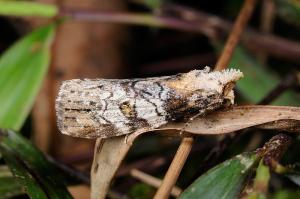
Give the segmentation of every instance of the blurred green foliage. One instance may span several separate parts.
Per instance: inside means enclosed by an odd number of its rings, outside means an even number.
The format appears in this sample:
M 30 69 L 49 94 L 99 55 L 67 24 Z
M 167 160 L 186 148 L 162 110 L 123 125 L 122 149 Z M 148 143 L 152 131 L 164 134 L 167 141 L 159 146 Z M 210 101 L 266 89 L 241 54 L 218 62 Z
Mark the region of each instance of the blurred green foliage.
M 299 199 L 300 197 L 300 191 L 298 190 L 299 191 L 285 190 L 282 190 L 278 191 L 271 195 L 273 196 L 269 197 L 272 199 Z
M 50 48 L 54 35 L 56 25 L 50 23 L 50 25 L 37 29 L 17 42 L 0 57 L 0 101 L 1 105 L 0 114 L 0 129 L 9 129 L 20 130 L 31 109 L 34 100 L 43 80 L 50 62 Z M 19 187 L 16 187 L 16 183 L 23 186 L 27 194 L 32 198 L 72 198 L 64 184 L 64 178 L 62 178 L 56 168 L 44 157 L 42 153 L 27 140 L 14 132 L 9 130 L 0 130 L 0 151 L 5 161 L 10 168 L 15 178 L 14 184 L 17 192 Z M 7 195 L 12 194 L 11 190 L 3 187 L 1 189 L 6 192 L 2 195 Z M 12 183 L 12 179 L 7 179 Z
M 31 142 L 24 138 L 20 135 L 10 130 L 0 130 L 0 151 L 5 161 L 10 168 L 17 181 L 24 186 L 26 191 L 32 199 L 38 198 L 59 199 L 67 199 L 72 197 L 67 190 L 65 184 L 64 185 L 65 179 L 59 175 L 60 173 L 44 156 L 37 148 L 33 146 Z
M 17 182 L 16 181 L 14 177 L 0 177 L 0 199 L 8 199 L 25 193 L 25 192 L 22 186 Z
M 25 138 L 15 132 L 21 128 L 31 109 L 34 100 L 44 78 L 50 62 L 50 48 L 54 35 L 56 25 L 52 24 L 34 31 L 16 43 L 0 57 L 0 128 L 16 130 L 0 130 L 0 151 L 11 172 L 6 169 L 0 171 L 0 198 L 9 198 L 13 196 L 26 193 L 32 198 L 72 198 L 66 187 L 67 177 L 63 174 L 36 148 Z M 182 193 L 181 199 L 193 198 L 230 199 L 235 198 L 240 195 L 247 178 L 254 171 L 258 172 L 253 182 L 262 183 L 267 186 L 270 178 L 270 169 L 261 163 L 256 170 L 259 157 L 253 152 L 239 155 L 216 166 L 201 176 Z M 242 70 L 245 76 L 236 86 L 246 100 L 251 103 L 258 103 L 283 79 L 272 70 L 262 65 L 242 47 L 238 47 L 231 61 L 230 66 Z M 57 6 L 24 1 L 0 1 L 0 15 L 13 16 L 26 16 L 55 17 L 59 12 Z M 296 0 L 275 0 L 279 16 L 290 23 L 300 27 L 300 2 Z M 148 185 L 140 183 L 133 186 L 127 193 L 134 198 L 148 198 L 155 190 Z M 300 105 L 299 95 L 292 91 L 287 91 L 272 103 L 278 105 Z M 270 195 L 273 199 L 300 198 L 300 192 L 287 190 L 282 190 Z M 140 0 L 139 2 L 153 9 L 159 8 L 163 2 L 159 0 Z M 238 10 L 242 1 L 232 0 L 227 4 L 234 12 Z M 292 181 L 299 185 L 299 173 L 295 172 L 285 173 Z M 266 198 L 265 193 L 261 193 L 255 189 L 247 198 Z M 139 154 L 147 152 L 143 149 Z M 157 150 L 156 147 L 150 150 Z
M 25 193 L 25 192 L 21 184 L 18 183 L 12 175 L 12 174 L 7 166 L 0 166 L 0 199 L 6 199 L 14 197 Z
M 155 189 L 149 185 L 142 183 L 138 183 L 136 184 L 130 188 L 129 193 L 128 191 L 130 197 L 137 199 L 148 199 L 152 198 L 154 193 L 155 193 Z
M 0 1 L 0 15 L 13 16 L 30 16 L 49 17 L 53 17 L 57 15 L 58 14 L 58 10 L 57 6 L 54 5 L 37 3 L 32 1 L 2 1 L 4 0 Z
M 268 166 L 264 165 L 263 160 L 261 160 L 257 169 L 256 170 L 256 174 L 252 191 L 246 198 L 247 199 L 266 199 L 267 197 L 266 192 L 268 189 L 270 177 L 270 170 Z
M 240 92 L 245 99 L 249 102 L 254 104 L 259 102 L 274 88 L 280 83 L 282 77 L 280 77 L 273 71 L 267 67 L 258 62 L 256 58 L 250 55 L 245 49 L 240 46 L 236 48 L 234 54 L 232 58 L 229 66 L 232 68 L 236 68 L 241 70 L 244 74 L 244 78 L 243 78 L 237 82 L 237 87 Z M 292 91 L 286 91 L 271 103 L 274 105 L 281 105 L 300 106 L 300 96 Z
M 5 52 L 0 58 L 0 102 L 1 106 L 0 113 L 0 128 L 7 128 L 15 130 L 20 130 L 30 111 L 35 98 L 47 71 L 50 61 L 50 48 L 54 35 L 55 25 L 52 24 L 34 31 L 16 43 Z
M 300 1 L 296 0 L 275 0 L 277 11 L 278 9 L 278 15 L 284 20 L 289 23 L 294 25 L 298 27 L 300 27 Z

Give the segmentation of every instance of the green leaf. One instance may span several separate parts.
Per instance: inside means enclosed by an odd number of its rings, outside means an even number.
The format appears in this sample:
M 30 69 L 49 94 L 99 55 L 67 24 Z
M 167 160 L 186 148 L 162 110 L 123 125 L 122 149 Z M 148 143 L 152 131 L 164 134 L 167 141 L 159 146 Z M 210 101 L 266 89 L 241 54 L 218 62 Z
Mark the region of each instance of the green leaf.
M 15 178 L 19 183 L 23 185 L 27 192 L 29 196 L 33 199 L 37 198 L 40 199 L 47 199 L 47 196 L 43 190 L 39 185 L 37 181 L 34 177 L 27 169 L 22 163 L 20 159 L 19 161 L 18 159 L 13 152 L 8 149 L 8 147 L 1 147 L 1 152 L 3 155 L 6 162 L 9 166 L 14 175 Z
M 253 57 L 245 51 L 242 47 L 238 47 L 235 51 L 232 58 L 230 63 L 230 67 L 240 69 L 244 74 L 244 78 L 243 78 L 237 82 L 237 88 L 241 93 L 249 102 L 253 103 L 257 103 L 261 101 L 268 93 L 280 83 L 281 79 L 274 72 L 263 66 Z M 295 92 L 291 91 L 286 91 L 271 104 L 276 105 L 281 105 L 300 106 L 300 97 Z
M 17 183 L 14 177 L 1 177 L 0 180 L 0 199 L 6 199 L 11 198 L 15 196 L 21 195 L 25 193 L 22 187 L 19 183 Z
M 32 106 L 35 97 L 40 87 L 47 70 L 50 60 L 50 48 L 54 35 L 55 25 L 52 24 L 39 29 L 31 33 L 16 43 L 3 54 L 0 58 L 0 102 L 1 106 L 0 113 L 0 128 L 7 128 L 15 130 L 19 130 L 22 126 Z
M 37 148 L 33 146 L 31 142 L 27 140 L 20 135 L 12 131 L 8 130 L 0 130 L 0 151 L 9 167 L 19 183 L 23 185 L 26 189 L 26 191 L 32 199 L 39 198 L 45 198 L 56 199 L 71 199 L 72 197 L 66 188 L 64 180 L 59 173 L 60 173 L 43 155 Z
M 133 198 L 144 199 L 150 198 L 150 196 L 153 196 L 154 190 L 154 188 L 149 185 L 142 183 L 138 183 L 132 187 L 129 191 L 129 195 Z
M 25 193 L 23 188 L 22 187 L 15 179 L 7 166 L 0 166 L 0 199 L 6 199 L 14 197 Z
M 300 197 L 300 191 L 298 190 L 299 191 L 285 190 L 281 190 L 279 191 L 278 191 L 271 196 L 270 198 L 273 199 L 299 199 Z
M 300 27 L 300 2 L 297 0 L 275 0 L 275 1 L 277 8 L 278 11 L 277 12 L 280 17 L 284 20 L 289 23 L 298 26 L 296 27 Z
M 237 197 L 242 189 L 244 184 L 245 180 L 250 173 L 251 169 L 255 164 L 258 157 L 253 153 L 245 153 L 237 156 L 220 164 L 201 176 L 182 193 L 179 198 L 182 199 L 198 198 L 221 199 L 232 199 Z
M 256 171 L 256 176 L 254 180 L 254 184 L 252 190 L 252 192 L 246 197 L 243 198 L 247 199 L 266 199 L 267 197 L 267 193 L 270 177 L 270 170 L 268 166 L 264 165 L 263 160 L 260 160 L 259 166 L 258 167 Z
M 21 1 L 0 1 L 0 15 L 15 16 L 32 16 L 49 17 L 53 17 L 57 15 L 58 13 L 58 9 L 55 5 L 36 3 L 37 2 Z
M 163 0 L 143 0 L 140 2 L 143 2 L 143 4 L 152 9 L 156 9 L 160 8 L 162 3 L 163 3 Z

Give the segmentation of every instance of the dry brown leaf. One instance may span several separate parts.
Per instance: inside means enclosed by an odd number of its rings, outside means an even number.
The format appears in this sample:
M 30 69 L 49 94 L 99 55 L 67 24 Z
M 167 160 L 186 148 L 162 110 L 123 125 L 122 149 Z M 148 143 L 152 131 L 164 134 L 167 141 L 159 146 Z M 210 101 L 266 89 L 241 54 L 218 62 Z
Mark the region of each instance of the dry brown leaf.
M 299 130 L 300 120 L 300 108 L 296 107 L 280 106 L 272 106 L 254 105 L 249 106 L 238 106 L 234 107 L 224 110 L 217 111 L 204 117 L 200 117 L 191 122 L 184 131 L 194 134 L 204 134 L 208 135 L 215 134 L 224 134 L 239 130 L 250 127 L 256 126 L 259 128 L 278 129 L 280 128 L 275 121 L 281 121 L 280 124 L 285 126 L 282 126 L 284 131 L 286 126 L 291 129 L 298 126 Z M 185 123 L 171 123 L 157 130 L 174 129 L 181 130 Z
M 224 134 L 250 127 L 254 127 L 268 129 L 287 130 L 295 132 L 300 132 L 300 108 L 295 107 L 273 106 L 264 106 L 255 105 L 251 106 L 239 106 L 228 108 L 230 109 L 216 111 L 204 117 L 198 118 L 190 122 L 190 123 L 184 130 L 190 134 L 204 134 L 208 135 L 219 134 Z M 109 186 L 116 172 L 131 146 L 131 145 L 137 137 L 146 132 L 137 132 L 128 136 L 125 143 L 126 136 L 115 137 L 107 139 L 97 140 L 95 150 L 93 166 L 91 172 L 92 186 L 91 184 L 92 199 L 101 199 L 105 198 L 107 191 L 108 193 Z M 168 130 L 172 129 L 179 130 L 177 135 L 179 135 L 180 130 L 185 126 L 185 122 L 179 123 L 171 123 L 155 130 Z
M 131 146 L 131 145 L 125 142 L 125 136 L 120 136 L 107 139 L 97 139 L 94 152 L 94 157 L 93 164 L 91 170 L 91 199 L 104 199 L 109 189 L 110 184 L 116 172 Z

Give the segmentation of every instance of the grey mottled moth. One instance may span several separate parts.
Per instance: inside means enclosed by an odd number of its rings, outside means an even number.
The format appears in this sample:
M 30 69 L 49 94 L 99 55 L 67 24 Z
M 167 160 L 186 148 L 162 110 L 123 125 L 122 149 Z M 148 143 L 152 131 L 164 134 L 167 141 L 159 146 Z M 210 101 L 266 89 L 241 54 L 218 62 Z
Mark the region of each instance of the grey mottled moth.
M 239 70 L 232 69 L 224 70 L 220 72 L 210 72 L 208 66 L 203 70 L 193 70 L 189 72 L 170 76 L 148 78 L 132 79 L 86 79 L 82 80 L 76 79 L 65 81 L 62 84 L 56 102 L 56 106 L 58 125 L 61 132 L 72 136 L 90 138 L 103 138 L 127 134 L 140 130 L 151 130 L 159 127 L 169 122 L 186 121 L 190 118 L 199 113 L 203 113 L 217 109 L 228 105 L 233 104 L 234 97 L 233 88 L 236 81 L 240 79 L 243 75 Z

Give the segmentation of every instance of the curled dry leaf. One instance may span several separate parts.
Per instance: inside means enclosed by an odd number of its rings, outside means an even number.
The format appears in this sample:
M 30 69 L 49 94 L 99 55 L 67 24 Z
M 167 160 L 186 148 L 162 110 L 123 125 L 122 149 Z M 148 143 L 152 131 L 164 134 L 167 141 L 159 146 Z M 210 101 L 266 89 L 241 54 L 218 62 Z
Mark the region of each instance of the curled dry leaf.
M 194 134 L 204 134 L 208 135 L 215 134 L 224 134 L 254 126 L 260 128 L 274 129 L 278 129 L 294 131 L 299 130 L 300 124 L 300 108 L 296 107 L 272 106 L 264 106 L 254 105 L 252 106 L 241 106 L 233 107 L 229 109 L 217 111 L 204 117 L 198 118 L 191 122 L 184 131 Z M 175 129 L 179 130 L 183 128 L 184 124 L 182 123 L 170 123 L 159 130 L 171 129 Z
M 190 121 L 189 125 L 184 130 L 190 134 L 203 134 L 207 135 L 224 134 L 250 127 L 254 127 L 268 129 L 273 129 L 295 131 L 299 131 L 300 127 L 300 108 L 294 107 L 270 106 L 237 106 L 224 110 L 220 110 L 200 118 Z M 131 134 L 126 138 L 127 142 L 125 142 L 125 136 L 121 136 L 100 140 L 96 143 L 93 167 L 91 172 L 92 180 L 92 199 L 100 199 L 105 198 L 106 193 L 108 192 L 109 186 L 116 172 L 125 156 L 130 148 L 131 145 L 138 136 L 147 132 L 143 131 Z M 178 136 L 181 129 L 185 127 L 185 122 L 180 123 L 170 123 L 156 130 L 178 130 Z
M 126 155 L 131 145 L 125 143 L 125 139 L 126 135 L 121 136 L 113 137 L 109 139 L 97 139 L 94 151 L 94 158 L 92 167 L 91 172 L 91 199 L 104 199 L 109 189 L 109 186 L 114 176 L 122 161 Z

